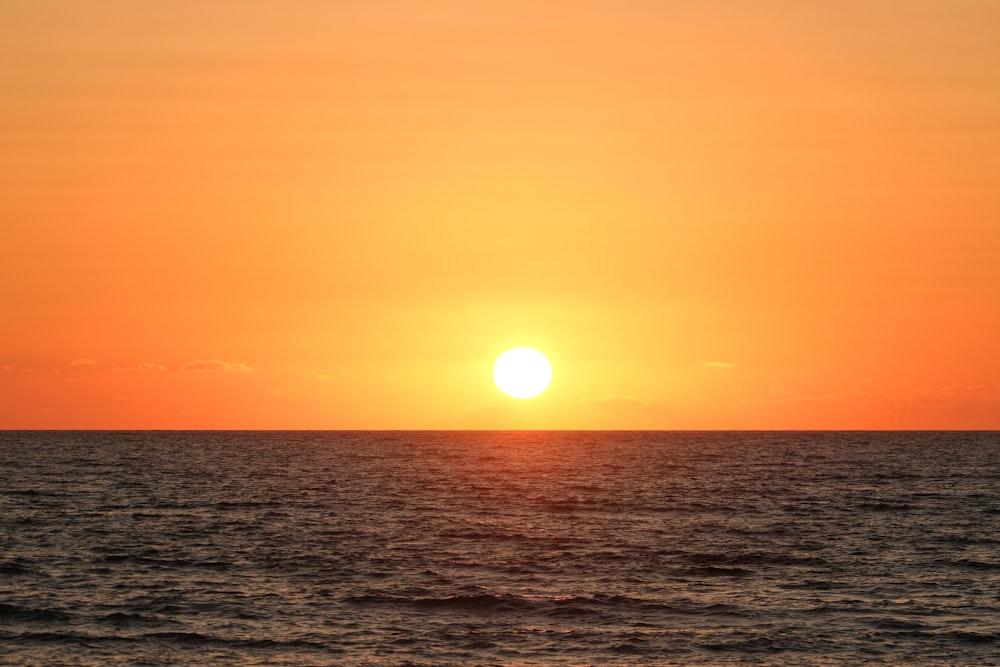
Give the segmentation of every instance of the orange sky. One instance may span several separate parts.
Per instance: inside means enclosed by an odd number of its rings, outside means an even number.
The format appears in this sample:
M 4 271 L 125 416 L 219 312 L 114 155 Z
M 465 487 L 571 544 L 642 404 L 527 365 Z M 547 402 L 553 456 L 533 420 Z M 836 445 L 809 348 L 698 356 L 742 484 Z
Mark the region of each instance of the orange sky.
M 476 1 L 16 0 L 0 4 L 0 239 L 0 428 L 1000 428 L 1000 3 L 993 0 L 532 0 Z M 556 373 L 548 393 L 524 402 L 501 395 L 490 380 L 493 359 L 513 345 L 533 345 L 550 356 Z

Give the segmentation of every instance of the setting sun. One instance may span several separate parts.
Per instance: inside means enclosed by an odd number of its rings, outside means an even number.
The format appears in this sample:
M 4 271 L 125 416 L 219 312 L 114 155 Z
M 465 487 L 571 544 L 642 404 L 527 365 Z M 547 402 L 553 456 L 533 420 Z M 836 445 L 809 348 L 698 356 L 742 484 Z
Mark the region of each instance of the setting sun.
M 626 429 L 1000 429 L 1000 168 L 1000 0 L 831 2 L 710 0 L 570 2 L 555 0 L 364 2 L 17 0 L 0 5 L 0 87 L 0 225 L 5 253 L 0 268 L 0 429 Z M 558 392 L 518 369 L 498 393 L 488 375 L 499 353 L 522 344 L 553 353 Z
M 552 367 L 546 356 L 533 348 L 525 347 L 518 347 L 506 351 L 496 360 L 493 370 L 494 381 L 501 392 L 517 399 L 525 399 L 534 397 L 547 390 L 552 378 Z

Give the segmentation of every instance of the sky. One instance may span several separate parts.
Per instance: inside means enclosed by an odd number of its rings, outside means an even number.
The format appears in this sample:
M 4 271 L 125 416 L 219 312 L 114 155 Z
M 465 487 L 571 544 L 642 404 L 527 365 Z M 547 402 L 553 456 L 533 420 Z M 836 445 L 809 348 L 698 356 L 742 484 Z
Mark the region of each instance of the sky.
M 0 9 L 0 428 L 255 429 L 996 429 L 1000 427 L 1000 1 L 991 0 L 364 0 L 89 0 L 9 0 Z M 552 360 L 553 384 L 539 397 L 520 401 L 498 392 L 490 373 L 498 354 L 519 344 L 536 347 Z

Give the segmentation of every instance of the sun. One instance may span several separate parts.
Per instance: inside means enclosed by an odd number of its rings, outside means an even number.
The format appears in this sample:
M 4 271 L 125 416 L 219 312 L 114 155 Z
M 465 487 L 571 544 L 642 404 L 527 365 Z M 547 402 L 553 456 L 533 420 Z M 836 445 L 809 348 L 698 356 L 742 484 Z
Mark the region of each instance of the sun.
M 552 366 L 544 354 L 530 347 L 515 347 L 501 354 L 494 363 L 493 374 L 495 384 L 501 392 L 517 399 L 525 399 L 534 397 L 545 391 L 551 383 L 552 375 Z

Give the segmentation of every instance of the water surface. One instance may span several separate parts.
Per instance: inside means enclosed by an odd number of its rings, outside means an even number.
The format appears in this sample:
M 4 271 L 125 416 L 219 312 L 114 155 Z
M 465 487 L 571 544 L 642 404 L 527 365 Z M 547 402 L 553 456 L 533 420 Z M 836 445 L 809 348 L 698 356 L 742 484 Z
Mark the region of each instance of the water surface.
M 728 664 L 827 665 L 858 664 L 998 665 L 1000 652 L 1000 433 L 955 432 L 0 432 L 0 663 L 11 665 L 709 665 Z

